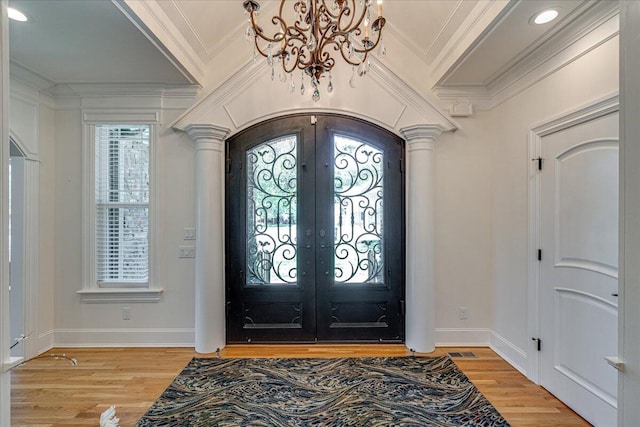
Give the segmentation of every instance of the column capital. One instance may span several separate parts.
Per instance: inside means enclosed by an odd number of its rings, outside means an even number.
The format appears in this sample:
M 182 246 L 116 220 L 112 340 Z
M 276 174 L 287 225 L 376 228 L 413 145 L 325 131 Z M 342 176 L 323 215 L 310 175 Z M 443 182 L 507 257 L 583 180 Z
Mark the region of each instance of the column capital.
M 188 124 L 184 129 L 187 133 L 196 143 L 214 140 L 222 142 L 230 134 L 230 129 L 212 124 Z
M 401 129 L 400 128 L 400 132 L 405 139 L 408 143 L 417 142 L 435 142 L 433 141 L 447 129 L 437 124 L 432 124 L 430 125 L 418 125 L 408 126 Z

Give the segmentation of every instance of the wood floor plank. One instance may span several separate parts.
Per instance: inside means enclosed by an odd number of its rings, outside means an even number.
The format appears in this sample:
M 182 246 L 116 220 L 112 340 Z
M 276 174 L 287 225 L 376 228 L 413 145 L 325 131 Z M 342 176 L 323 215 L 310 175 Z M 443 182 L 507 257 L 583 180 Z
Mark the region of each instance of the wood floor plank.
M 78 363 L 75 367 L 66 359 L 47 356 L 32 360 L 12 370 L 11 426 L 34 427 L 95 426 L 101 413 L 114 404 L 122 427 L 133 426 L 193 357 L 204 357 L 190 348 L 56 348 L 47 353 L 74 357 Z M 542 388 L 532 383 L 489 348 L 440 348 L 425 356 L 438 356 L 451 352 L 473 352 L 478 358 L 453 360 L 513 427 L 547 426 L 560 427 L 584 427 L 590 425 Z M 221 351 L 221 357 L 375 357 L 408 356 L 412 353 L 401 345 L 231 345 Z M 212 354 L 205 357 L 216 357 Z

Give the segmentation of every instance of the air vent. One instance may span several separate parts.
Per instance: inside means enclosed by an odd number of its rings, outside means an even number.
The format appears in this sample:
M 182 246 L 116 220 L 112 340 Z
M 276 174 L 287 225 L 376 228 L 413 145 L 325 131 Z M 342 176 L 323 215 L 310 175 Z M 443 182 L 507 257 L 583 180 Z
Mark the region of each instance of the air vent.
M 449 357 L 454 358 L 477 358 L 477 356 L 472 352 L 448 352 Z

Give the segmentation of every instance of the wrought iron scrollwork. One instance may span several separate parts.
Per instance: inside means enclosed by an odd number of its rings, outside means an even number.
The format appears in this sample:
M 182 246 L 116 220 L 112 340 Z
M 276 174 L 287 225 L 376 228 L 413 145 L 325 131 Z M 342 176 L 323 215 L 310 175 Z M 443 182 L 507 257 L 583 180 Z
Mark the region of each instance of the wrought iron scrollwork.
M 335 136 L 334 141 L 334 204 L 336 223 L 334 257 L 335 255 L 335 281 L 343 283 L 383 283 L 383 172 L 384 156 L 383 152 L 369 144 L 343 136 Z
M 257 285 L 275 283 L 295 283 L 297 279 L 296 213 L 297 209 L 297 175 L 296 136 L 287 136 L 260 144 L 246 153 L 247 166 L 247 285 Z

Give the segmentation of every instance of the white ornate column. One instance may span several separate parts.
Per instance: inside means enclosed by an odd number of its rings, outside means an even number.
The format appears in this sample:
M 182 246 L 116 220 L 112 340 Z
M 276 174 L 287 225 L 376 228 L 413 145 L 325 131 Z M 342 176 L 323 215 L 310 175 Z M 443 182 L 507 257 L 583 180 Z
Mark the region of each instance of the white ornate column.
M 224 140 L 229 133 L 229 129 L 209 124 L 190 124 L 184 129 L 196 143 L 196 247 L 195 270 L 195 351 L 199 353 L 210 353 L 223 348 L 226 342 L 225 331 L 225 292 L 224 261 Z
M 435 286 L 434 263 L 434 210 L 435 195 L 433 154 L 434 140 L 442 133 L 443 128 L 437 125 L 417 125 L 400 129 L 406 141 L 407 161 L 406 192 L 407 196 L 406 243 L 406 346 L 418 352 L 432 352 L 435 348 Z

